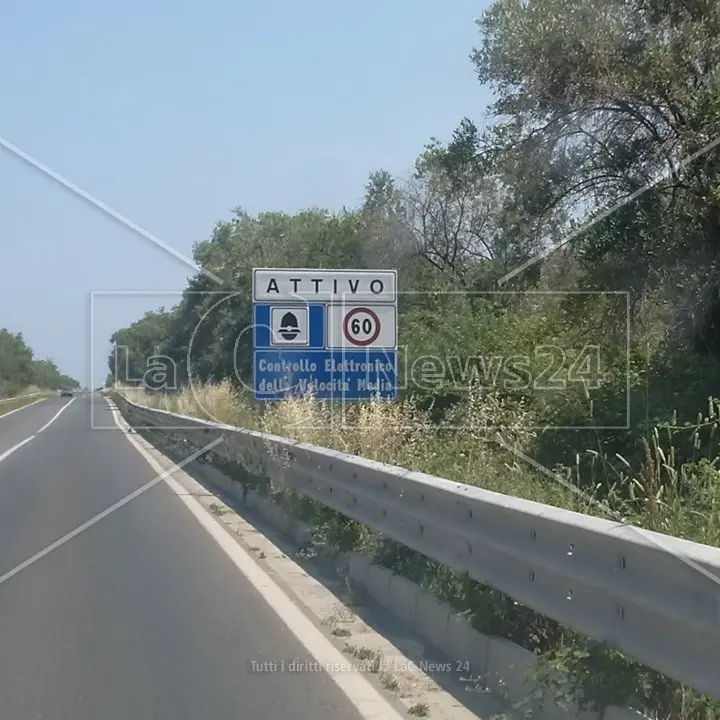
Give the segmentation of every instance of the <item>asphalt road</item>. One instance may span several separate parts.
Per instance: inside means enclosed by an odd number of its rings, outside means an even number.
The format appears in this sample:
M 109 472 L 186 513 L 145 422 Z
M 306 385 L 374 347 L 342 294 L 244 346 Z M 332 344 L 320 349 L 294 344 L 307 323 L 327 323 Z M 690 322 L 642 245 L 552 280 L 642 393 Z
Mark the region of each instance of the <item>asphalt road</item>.
M 0 719 L 5 720 L 330 720 L 360 720 L 360 714 L 326 674 L 254 673 L 250 663 L 312 658 L 166 484 L 162 482 L 0 584 Z M 111 426 L 109 407 L 101 397 L 75 399 L 50 426 L 0 461 L 0 578 L 21 563 L 156 476 L 154 470 L 118 430 L 91 430 L 90 407 L 93 402 L 96 425 Z M 57 397 L 0 419 L 0 455 L 42 428 L 68 401 Z

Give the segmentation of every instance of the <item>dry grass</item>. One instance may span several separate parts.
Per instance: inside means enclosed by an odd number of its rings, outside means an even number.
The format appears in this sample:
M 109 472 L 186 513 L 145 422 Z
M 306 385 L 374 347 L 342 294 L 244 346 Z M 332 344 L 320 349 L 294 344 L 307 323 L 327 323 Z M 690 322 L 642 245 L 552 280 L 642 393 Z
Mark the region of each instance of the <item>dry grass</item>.
M 534 434 L 526 429 L 534 424 L 522 405 L 507 406 L 497 395 L 472 391 L 445 425 L 431 424 L 427 415 L 408 402 L 375 401 L 339 408 L 310 397 L 267 404 L 260 409 L 249 396 L 235 393 L 229 384 L 197 386 L 193 391 L 170 396 L 150 395 L 131 389 L 122 390 L 129 399 L 150 406 L 284 436 L 474 485 L 485 489 L 587 513 L 608 516 L 606 512 L 558 482 L 535 470 L 505 448 L 510 446 L 533 455 Z M 645 441 L 645 458 L 636 468 L 620 457 L 613 459 L 615 469 L 610 477 L 608 458 L 601 458 L 595 449 L 577 453 L 595 458 L 589 477 L 578 467 L 566 470 L 565 479 L 578 486 L 603 487 L 605 499 L 614 512 L 643 527 L 720 547 L 720 491 L 714 435 L 720 435 L 720 404 L 711 400 L 707 411 L 699 416 L 695 426 L 656 428 Z M 571 632 L 564 635 L 567 648 L 555 647 L 549 634 L 552 672 L 563 670 L 572 677 L 580 678 L 584 688 L 603 693 L 634 677 L 636 698 L 652 717 L 706 720 L 720 711 L 718 704 L 668 679 L 649 681 L 646 669 L 625 659 L 621 661 L 603 655 L 597 668 L 582 639 Z M 501 633 L 511 638 L 514 625 L 521 620 L 527 635 L 549 631 L 547 621 L 526 611 L 522 618 L 504 617 Z M 461 582 L 441 574 L 428 586 L 434 593 L 443 585 L 442 599 L 469 602 Z M 689 441 L 697 451 L 689 463 L 675 445 Z M 476 590 L 480 611 L 486 614 L 491 597 Z M 426 708 L 419 706 L 411 714 L 422 717 Z M 655 692 L 653 682 L 665 690 Z M 691 702 L 677 700 L 687 695 Z
M 258 411 L 248 403 L 244 402 L 242 397 L 234 392 L 229 381 L 217 384 L 204 384 L 172 394 L 148 393 L 138 388 L 117 385 L 115 389 L 123 394 L 131 401 L 171 412 L 231 425 L 246 427 L 257 427 Z
M 41 394 L 35 394 L 39 391 L 34 391 L 31 393 L 24 393 L 17 397 L 6 399 L 0 401 L 0 417 L 14 410 L 21 408 L 43 398 Z
M 23 400 L 13 399 L 13 400 L 0 404 L 0 417 L 9 413 L 13 411 L 23 407 L 31 402 L 30 400 Z
M 136 388 L 116 387 L 131 401 L 177 413 L 254 429 L 342 451 L 375 460 L 463 482 L 494 491 L 578 510 L 584 509 L 577 497 L 559 484 L 532 472 L 513 455 L 498 444 L 498 437 L 507 445 L 526 451 L 534 435 L 523 428 L 530 424 L 526 414 L 516 408 L 512 410 L 493 394 L 471 392 L 465 405 L 451 419 L 448 427 L 439 427 L 430 422 L 428 416 L 409 403 L 379 400 L 339 408 L 310 397 L 269 403 L 260 410 L 249 396 L 234 392 L 229 383 L 203 385 L 175 394 L 148 394 Z
M 148 394 L 136 388 L 117 388 L 132 401 L 177 413 L 279 435 L 462 482 L 493 491 L 586 513 L 610 517 L 600 506 L 534 469 L 507 447 L 531 454 L 535 437 L 528 411 L 516 404 L 509 406 L 496 394 L 473 390 L 443 426 L 431 423 L 427 415 L 408 402 L 375 400 L 341 407 L 309 397 L 271 403 L 259 408 L 250 395 L 235 392 L 230 383 L 204 384 L 175 394 Z M 592 478 L 591 486 L 604 487 L 606 507 L 641 526 L 713 545 L 720 545 L 720 484 L 711 442 L 708 447 L 709 456 L 690 466 L 676 459 L 675 435 L 672 431 L 655 429 L 646 442 L 646 458 L 641 467 L 633 468 L 621 458 L 616 459 L 613 477 L 608 477 L 607 462 L 596 462 L 594 471 L 605 475 Z M 698 427 L 677 429 L 693 436 L 693 442 L 699 448 L 720 422 L 719 406 L 711 401 L 708 412 L 698 417 Z M 567 479 L 580 487 L 580 469 L 575 476 L 568 472 Z
M 42 394 L 49 394 L 50 391 L 42 389 L 34 385 L 23 389 L 16 394 L 10 397 L 0 397 L 0 403 L 5 403 L 20 400 L 28 397 L 29 396 L 38 396 Z

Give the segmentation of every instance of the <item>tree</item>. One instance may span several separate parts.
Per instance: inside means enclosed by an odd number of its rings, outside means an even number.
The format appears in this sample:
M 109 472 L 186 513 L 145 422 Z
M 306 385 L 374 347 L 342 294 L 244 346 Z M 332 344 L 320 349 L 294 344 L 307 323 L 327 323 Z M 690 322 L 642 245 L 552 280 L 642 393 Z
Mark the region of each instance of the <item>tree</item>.
M 63 387 L 79 387 L 79 383 L 72 378 L 60 372 L 55 362 L 49 359 L 43 360 L 34 360 L 32 350 L 26 343 L 21 332 L 14 334 L 6 329 L 0 329 L 0 396 L 13 396 L 25 388 L 34 385 L 42 389 L 57 390 Z
M 629 291 L 633 347 L 646 358 L 642 392 L 637 395 L 644 408 L 632 406 L 632 415 L 655 419 L 686 408 L 689 417 L 716 387 L 720 366 L 720 147 L 720 86 L 717 81 L 717 59 L 720 55 L 720 5 L 709 0 L 650 2 L 646 0 L 497 0 L 479 21 L 483 40 L 471 57 L 481 81 L 490 85 L 497 99 L 490 110 L 492 123 L 485 137 L 507 186 L 547 244 L 553 226 L 558 240 L 569 238 L 560 264 L 554 256 L 549 276 L 566 289 Z M 612 337 L 622 319 L 607 316 L 603 325 Z M 577 317 L 588 304 L 567 300 L 566 309 Z M 684 376 L 667 376 L 670 367 Z M 687 377 L 687 367 L 694 368 L 692 380 Z
M 23 388 L 31 384 L 33 368 L 33 352 L 25 342 L 22 333 L 14 334 L 3 328 L 0 332 L 0 395 L 13 395 Z
M 108 360 L 110 372 L 117 382 L 130 384 L 144 380 L 146 374 L 156 360 L 163 354 L 162 349 L 170 329 L 171 315 L 162 308 L 156 311 L 149 311 L 139 320 L 128 327 L 117 331 L 110 338 L 113 348 Z
M 472 55 L 480 80 L 493 86 L 498 98 L 491 111 L 496 121 L 490 136 L 504 162 L 512 161 L 515 192 L 532 200 L 538 222 L 560 208 L 566 210 L 565 235 L 603 208 L 627 200 L 627 206 L 573 241 L 591 284 L 634 289 L 639 295 L 682 274 L 686 287 L 683 294 L 691 306 L 706 305 L 718 282 L 717 244 L 720 233 L 720 210 L 717 179 L 720 155 L 716 150 L 702 151 L 720 132 L 720 88 L 716 81 L 716 64 L 720 46 L 720 6 L 709 1 L 651 3 L 643 0 L 628 3 L 615 0 L 535 0 L 524 4 L 513 0 L 496 1 L 481 19 L 483 43 Z M 653 191 L 640 194 L 641 189 L 665 176 Z M 683 164 L 685 158 L 701 153 L 694 161 Z M 533 179 L 529 184 L 518 182 L 521 176 Z
M 32 384 L 44 389 L 57 390 L 64 388 L 80 388 L 79 382 L 72 378 L 61 373 L 54 361 L 50 359 L 36 361 L 33 363 L 32 378 Z

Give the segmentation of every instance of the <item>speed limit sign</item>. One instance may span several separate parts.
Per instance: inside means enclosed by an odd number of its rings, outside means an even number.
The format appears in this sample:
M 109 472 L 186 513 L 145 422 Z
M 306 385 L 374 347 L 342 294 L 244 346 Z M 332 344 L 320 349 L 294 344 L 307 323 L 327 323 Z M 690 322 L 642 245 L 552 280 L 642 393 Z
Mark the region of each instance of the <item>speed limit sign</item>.
M 331 305 L 328 309 L 328 348 L 395 348 L 397 343 L 396 332 L 396 310 L 394 306 L 387 304 L 353 306 L 343 305 Z
M 365 307 L 357 307 L 349 311 L 345 316 L 343 323 L 343 334 L 348 343 L 352 345 L 363 347 L 371 344 L 376 341 L 380 334 L 381 328 L 381 321 L 377 314 L 369 308 Z

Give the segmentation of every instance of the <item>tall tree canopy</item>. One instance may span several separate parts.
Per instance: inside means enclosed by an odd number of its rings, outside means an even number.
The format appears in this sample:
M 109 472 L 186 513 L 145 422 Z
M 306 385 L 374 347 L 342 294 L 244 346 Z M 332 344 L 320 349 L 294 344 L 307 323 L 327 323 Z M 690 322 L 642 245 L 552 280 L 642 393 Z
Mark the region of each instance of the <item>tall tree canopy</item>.
M 31 385 L 44 389 L 57 390 L 64 387 L 79 388 L 79 383 L 72 378 L 61 373 L 54 361 L 50 359 L 42 360 L 35 360 L 32 349 L 26 343 L 22 333 L 13 333 L 3 327 L 0 331 L 0 397 L 12 396 Z
M 587 345 L 600 345 L 601 382 L 595 384 L 592 410 L 579 386 L 560 394 L 532 388 L 505 390 L 508 402 L 530 403 L 538 422 L 571 426 L 625 417 L 629 381 L 631 423 L 636 429 L 675 411 L 690 418 L 717 385 L 720 356 L 720 262 L 720 105 L 720 5 L 709 0 L 496 0 L 478 22 L 481 37 L 470 58 L 480 80 L 496 95 L 484 127 L 464 118 L 446 143 L 432 138 L 418 156 L 412 176 L 398 180 L 382 169 L 370 174 L 361 206 L 332 213 L 316 207 L 293 215 L 271 211 L 252 216 L 240 208 L 215 227 L 210 238 L 195 245 L 195 261 L 224 280 L 221 289 L 200 273 L 191 280 L 178 307 L 148 315 L 112 338 L 130 350 L 129 370 L 138 378 L 151 353 L 168 355 L 180 370 L 180 381 L 233 379 L 237 384 L 247 383 L 251 372 L 251 269 L 258 266 L 395 267 L 400 271 L 401 294 L 400 341 L 408 350 L 408 360 L 448 348 L 466 361 L 479 353 L 529 357 L 533 373 L 542 371 L 536 348 L 551 342 L 566 349 L 567 373 Z M 446 383 L 410 383 L 408 391 L 437 406 L 461 401 Z M 628 292 L 629 332 L 623 296 L 571 295 L 571 291 Z M 522 293 L 551 290 L 569 291 L 562 299 Z M 602 435 L 603 442 L 633 443 L 613 432 Z

